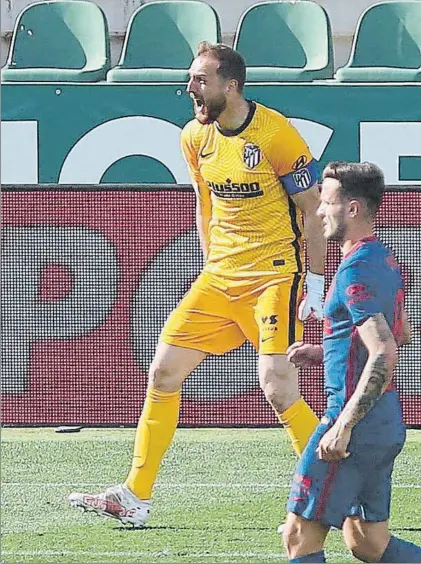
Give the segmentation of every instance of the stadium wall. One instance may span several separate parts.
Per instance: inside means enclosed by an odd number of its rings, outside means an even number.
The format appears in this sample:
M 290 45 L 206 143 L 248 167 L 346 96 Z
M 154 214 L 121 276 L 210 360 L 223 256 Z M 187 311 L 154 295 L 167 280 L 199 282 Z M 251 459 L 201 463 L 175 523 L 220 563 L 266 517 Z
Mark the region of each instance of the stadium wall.
M 4 244 L 2 274 L 2 346 L 2 415 L 4 424 L 135 424 L 146 387 L 146 373 L 162 323 L 200 270 L 200 253 L 194 227 L 194 198 L 179 147 L 180 128 L 191 118 L 191 101 L 185 94 L 185 84 L 155 85 L 5 84 L 2 91 L 2 180 L 6 185 L 3 201 Z M 405 420 L 410 425 L 421 425 L 421 260 L 421 128 L 420 85 L 343 85 L 326 83 L 247 86 L 246 96 L 278 109 L 294 120 L 322 166 L 331 160 L 372 160 L 382 166 L 393 189 L 387 194 L 378 223 L 379 235 L 393 248 L 403 266 L 408 290 L 407 303 L 414 329 L 413 343 L 403 349 L 396 381 L 404 402 Z M 186 384 L 181 422 L 186 425 L 270 425 L 276 423 L 258 388 L 255 353 L 247 346 L 225 357 L 209 359 Z M 302 391 L 319 414 L 323 408 L 322 374 L 314 372 L 301 377 Z M 337 249 L 331 248 L 329 256 L 329 277 L 338 262 Z M 309 338 L 320 339 L 319 325 L 308 326 Z
M 5 83 L 2 87 L 2 183 L 14 184 L 58 183 L 62 184 L 137 183 L 189 183 L 189 177 L 179 146 L 179 131 L 192 116 L 192 104 L 183 84 L 127 84 Z M 247 85 L 245 96 L 270 106 L 290 117 L 307 141 L 314 156 L 323 164 L 337 159 L 374 161 L 384 169 L 387 183 L 392 185 L 421 184 L 421 86 L 417 84 L 346 84 L 326 81 L 317 83 Z

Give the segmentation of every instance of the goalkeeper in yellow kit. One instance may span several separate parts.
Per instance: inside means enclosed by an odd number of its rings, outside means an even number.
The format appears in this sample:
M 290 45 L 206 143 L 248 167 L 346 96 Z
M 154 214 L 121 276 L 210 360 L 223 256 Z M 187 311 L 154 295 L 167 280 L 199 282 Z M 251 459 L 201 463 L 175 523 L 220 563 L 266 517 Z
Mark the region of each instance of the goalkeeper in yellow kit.
M 191 66 L 188 92 L 193 99 L 195 118 L 184 127 L 181 138 L 182 147 L 197 197 L 197 225 L 205 258 L 204 270 L 165 323 L 150 370 L 148 390 L 136 434 L 132 467 L 124 484 L 112 487 L 99 494 L 71 493 L 70 504 L 138 526 L 144 526 L 149 514 L 153 487 L 161 461 L 172 440 L 178 421 L 182 383 L 209 354 L 222 354 L 240 346 L 248 338 L 259 352 L 259 377 L 262 390 L 291 438 L 295 451 L 300 454 L 318 423 L 317 417 L 299 394 L 297 372 L 285 355 L 288 346 L 302 338 L 302 321 L 310 316 L 322 318 L 323 276 L 325 246 L 320 219 L 316 215 L 319 198 L 316 164 L 302 138 L 286 118 L 276 111 L 244 98 L 242 94 L 246 72 L 244 59 L 228 46 L 202 43 Z M 306 238 L 310 269 L 306 276 L 307 296 L 302 300 L 303 272 L 302 232 Z

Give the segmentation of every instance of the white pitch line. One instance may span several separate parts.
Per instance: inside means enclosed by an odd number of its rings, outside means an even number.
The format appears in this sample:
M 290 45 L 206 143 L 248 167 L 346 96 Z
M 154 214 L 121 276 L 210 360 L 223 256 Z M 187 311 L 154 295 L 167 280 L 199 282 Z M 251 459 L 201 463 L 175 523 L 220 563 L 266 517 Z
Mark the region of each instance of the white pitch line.
M 185 559 L 206 559 L 229 558 L 242 558 L 277 559 L 286 559 L 287 555 L 283 553 L 263 553 L 247 552 L 203 553 L 185 553 L 181 554 L 167 550 L 156 552 L 103 552 L 81 551 L 55 551 L 51 550 L 17 551 L 3 550 L 2 554 L 6 556 L 79 556 L 108 557 L 160 558 L 167 557 L 175 557 Z M 351 559 L 353 555 L 340 553 L 328 553 L 331 558 Z
M 160 488 L 169 489 L 201 488 L 205 489 L 209 488 L 232 489 L 279 489 L 290 488 L 292 484 L 258 483 L 174 483 L 157 483 L 155 487 Z M 18 487 L 22 486 L 41 487 L 77 487 L 81 488 L 86 487 L 109 487 L 108 483 L 86 482 L 57 482 L 53 483 L 45 482 L 10 482 L 4 481 L 0 483 L 4 486 Z M 421 489 L 421 485 L 417 484 L 392 484 L 392 488 L 397 489 Z

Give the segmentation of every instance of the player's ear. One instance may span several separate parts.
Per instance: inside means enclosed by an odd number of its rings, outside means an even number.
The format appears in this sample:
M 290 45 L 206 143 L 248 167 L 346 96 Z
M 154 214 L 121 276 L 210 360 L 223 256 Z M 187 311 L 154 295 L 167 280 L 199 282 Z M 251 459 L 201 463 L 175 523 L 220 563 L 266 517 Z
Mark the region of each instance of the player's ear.
M 349 203 L 349 213 L 350 217 L 355 218 L 358 214 L 360 211 L 361 207 L 361 203 L 357 200 L 351 200 Z
M 236 91 L 238 88 L 238 81 L 234 79 L 230 79 L 227 84 L 226 88 L 226 92 L 228 93 Z

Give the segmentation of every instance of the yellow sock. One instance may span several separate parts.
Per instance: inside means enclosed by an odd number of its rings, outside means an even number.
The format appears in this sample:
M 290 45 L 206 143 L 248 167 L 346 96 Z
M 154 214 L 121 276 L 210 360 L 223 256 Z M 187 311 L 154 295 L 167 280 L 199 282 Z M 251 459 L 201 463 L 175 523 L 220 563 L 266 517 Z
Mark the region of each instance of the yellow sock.
M 293 448 L 299 457 L 304 450 L 310 437 L 319 423 L 318 418 L 303 398 L 300 398 L 286 410 L 281 414 L 277 416 L 283 425 L 291 440 Z
M 146 398 L 136 432 L 132 467 L 125 484 L 139 499 L 146 500 L 151 498 L 152 490 L 162 459 L 172 440 L 178 423 L 180 404 L 181 391 L 168 393 L 159 391 L 152 388 L 147 391 Z

